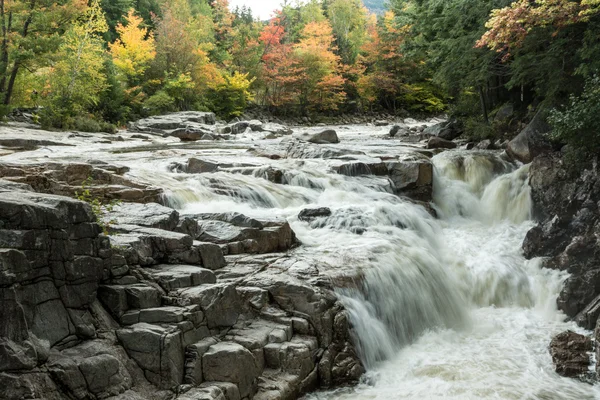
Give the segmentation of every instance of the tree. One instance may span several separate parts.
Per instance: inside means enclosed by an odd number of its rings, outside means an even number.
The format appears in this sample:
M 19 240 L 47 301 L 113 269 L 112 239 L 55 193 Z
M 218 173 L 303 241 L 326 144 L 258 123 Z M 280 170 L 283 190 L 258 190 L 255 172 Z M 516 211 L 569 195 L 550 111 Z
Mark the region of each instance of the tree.
M 360 0 L 334 0 L 329 3 L 327 12 L 336 40 L 338 50 L 344 64 L 351 65 L 355 63 L 360 49 L 366 38 L 366 28 L 368 11 L 362 4 Z
M 296 64 L 293 55 L 293 48 L 291 44 L 283 42 L 286 36 L 286 32 L 282 21 L 283 13 L 278 13 L 261 32 L 259 39 L 262 44 L 264 49 L 264 53 L 262 57 L 263 64 L 260 78 L 262 82 L 262 103 L 275 107 L 280 107 L 287 104 L 292 104 L 294 100 L 298 97 L 298 86 L 301 71 Z
M 367 26 L 368 38 L 361 48 L 362 53 L 361 62 L 365 69 L 359 78 L 357 83 L 359 96 L 368 104 L 378 102 L 386 108 L 395 110 L 397 101 L 403 85 L 403 80 L 407 80 L 407 63 L 400 51 L 407 32 L 407 28 L 400 29 L 396 28 L 394 14 L 389 10 L 379 21 L 373 16 Z
M 104 65 L 104 49 L 102 36 L 108 29 L 100 4 L 98 0 L 92 0 L 82 19 L 76 23 L 66 32 L 64 40 L 59 49 L 59 61 L 53 66 L 49 81 L 50 89 L 48 99 L 49 110 L 43 114 L 43 124 L 61 128 L 68 127 L 72 121 L 72 117 L 78 113 L 84 112 L 89 108 L 97 104 L 101 94 L 106 87 L 106 77 L 103 71 Z
M 504 59 L 510 56 L 510 50 L 522 46 L 527 36 L 534 28 L 551 26 L 558 30 L 567 26 L 583 21 L 600 12 L 600 5 L 598 1 L 592 0 L 578 2 L 566 0 L 547 0 L 543 1 L 517 0 L 507 7 L 493 10 L 490 18 L 485 25 L 488 31 L 484 33 L 477 43 L 477 47 L 488 47 L 499 52 L 504 52 Z
M 150 63 L 156 56 L 156 49 L 153 35 L 149 34 L 148 29 L 142 27 L 143 19 L 135 15 L 133 9 L 130 9 L 126 17 L 126 25 L 119 23 L 116 27 L 116 31 L 118 35 L 118 39 L 113 43 L 108 44 L 115 65 L 123 76 L 132 83 L 136 83 L 138 77 L 144 74 Z
M 472 99 L 479 98 L 480 110 L 479 114 L 484 122 L 488 122 L 488 113 L 491 108 L 511 98 L 511 94 L 504 86 L 509 79 L 509 69 L 502 63 L 499 55 L 493 51 L 474 47 L 477 41 L 485 31 L 485 24 L 490 14 L 491 10 L 509 5 L 511 0 L 450 0 L 446 1 L 430 0 L 392 0 L 393 10 L 400 26 L 410 26 L 403 49 L 406 57 L 418 65 L 424 63 L 432 79 L 432 83 L 440 86 L 458 102 L 467 102 L 469 113 L 473 114 Z
M 133 5 L 133 0 L 101 0 L 101 6 L 107 22 L 108 28 L 107 32 L 104 35 L 106 42 L 110 43 L 114 41 L 118 35 L 116 27 L 124 22 L 125 16 L 132 7 Z
M 0 47 L 0 102 L 6 106 L 10 105 L 16 80 L 20 72 L 24 69 L 34 70 L 34 69 L 47 66 L 52 55 L 60 44 L 60 35 L 64 33 L 72 21 L 80 15 L 86 9 L 87 3 L 82 0 L 12 0 L 14 1 L 0 0 L 0 32 L 2 37 Z
M 300 87 L 300 93 L 299 100 L 302 114 L 308 109 L 324 111 L 325 110 L 336 110 L 338 106 L 345 98 L 343 87 L 345 80 L 341 75 L 340 57 L 333 52 L 337 49 L 334 45 L 333 29 L 327 21 L 313 22 L 306 24 L 301 33 L 301 39 L 294 47 L 294 54 L 297 60 L 298 70 L 302 71 L 299 83 Z

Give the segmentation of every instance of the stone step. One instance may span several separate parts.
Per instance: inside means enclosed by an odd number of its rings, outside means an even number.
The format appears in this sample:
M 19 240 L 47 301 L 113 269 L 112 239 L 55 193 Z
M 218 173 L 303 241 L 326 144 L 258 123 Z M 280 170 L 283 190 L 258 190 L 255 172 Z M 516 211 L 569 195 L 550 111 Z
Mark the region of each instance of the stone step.
M 200 325 L 203 319 L 203 314 L 198 306 L 181 307 L 169 306 L 136 310 L 130 310 L 123 314 L 121 318 L 121 323 L 125 325 L 131 325 L 139 323 L 160 324 L 175 324 L 184 321 L 190 321 L 195 325 Z
M 216 275 L 210 270 L 205 268 L 189 265 L 173 265 L 161 264 L 143 270 L 149 277 L 155 281 L 166 291 L 170 291 L 178 289 L 198 286 L 204 284 L 211 284 L 216 283 Z
M 264 348 L 265 366 L 270 369 L 276 369 L 297 376 L 301 379 L 306 378 L 315 367 L 316 355 L 318 348 L 318 342 L 315 337 L 307 336 L 300 336 L 296 335 L 290 341 L 280 342 L 278 343 L 274 342 L 267 344 Z
M 318 375 L 316 366 L 311 373 L 303 379 L 297 375 L 284 372 L 274 369 L 266 369 L 258 380 L 258 389 L 256 394 L 254 395 L 253 400 L 295 400 L 303 394 L 316 388 L 318 383 Z
M 143 284 L 133 284 L 131 285 L 101 285 L 98 290 L 98 297 L 104 306 L 116 317 L 121 317 L 124 313 L 130 309 L 143 309 L 160 307 L 162 303 L 162 297 L 163 293 L 158 289 L 152 286 Z

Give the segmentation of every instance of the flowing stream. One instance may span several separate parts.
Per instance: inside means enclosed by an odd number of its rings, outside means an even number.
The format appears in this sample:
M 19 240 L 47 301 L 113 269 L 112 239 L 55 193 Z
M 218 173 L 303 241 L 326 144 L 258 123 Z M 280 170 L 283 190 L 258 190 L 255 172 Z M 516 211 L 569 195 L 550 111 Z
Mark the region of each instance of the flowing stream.
M 553 335 L 567 329 L 578 329 L 556 309 L 556 299 L 566 275 L 557 271 L 540 269 L 539 260 L 525 260 L 520 251 L 526 232 L 532 227 L 527 165 L 520 167 L 505 161 L 499 153 L 448 151 L 434 157 L 434 206 L 439 218 L 434 218 L 422 207 L 393 195 L 387 178 L 370 176 L 348 177 L 331 172 L 329 159 L 284 159 L 270 164 L 283 172 L 283 186 L 264 179 L 270 167 L 259 168 L 248 174 L 214 173 L 182 178 L 181 174 L 162 178 L 171 180 L 170 202 L 185 212 L 213 212 L 236 211 L 255 217 L 283 217 L 288 219 L 304 246 L 296 250 L 299 257 L 313 260 L 340 274 L 359 270 L 365 276 L 359 288 L 338 290 L 338 294 L 350 313 L 355 341 L 368 372 L 358 387 L 309 395 L 308 399 L 382 399 L 512 399 L 579 400 L 600 398 L 600 390 L 594 386 L 558 376 L 554 371 L 547 347 Z M 333 215 L 307 223 L 297 220 L 299 210 L 316 206 L 330 207 Z M 350 143 L 369 154 L 378 152 L 382 145 L 375 137 L 355 139 L 347 135 L 346 147 Z M 214 155 L 216 160 L 241 164 L 256 161 L 238 156 Z
M 539 260 L 525 260 L 521 253 L 522 240 L 531 227 L 528 167 L 513 165 L 494 152 L 446 151 L 434 157 L 434 207 L 439 218 L 435 218 L 422 207 L 393 194 L 387 177 L 365 176 L 349 177 L 332 172 L 333 159 L 267 159 L 245 151 L 256 144 L 268 147 L 274 142 L 241 136 L 236 141 L 194 150 L 177 147 L 109 155 L 104 147 L 88 148 L 87 156 L 130 165 L 132 174 L 166 189 L 168 203 L 183 212 L 240 212 L 254 218 L 286 217 L 303 245 L 295 250 L 297 256 L 322 266 L 321 272 L 334 276 L 362 276 L 359 287 L 338 289 L 338 295 L 350 313 L 355 341 L 368 372 L 358 386 L 309 395 L 310 400 L 383 399 L 516 399 L 573 400 L 600 399 L 600 388 L 570 379 L 555 374 L 547 346 L 552 336 L 567 329 L 579 329 L 556 310 L 556 298 L 566 277 L 561 272 L 541 269 Z M 354 159 L 370 159 L 417 149 L 383 137 L 389 128 L 337 127 L 344 151 L 356 152 Z M 187 160 L 191 155 L 239 168 L 260 165 L 243 173 L 221 170 L 215 173 L 191 174 L 168 172 L 170 162 Z M 306 223 L 296 217 L 306 207 L 330 207 L 332 215 Z M 281 172 L 281 184 L 264 179 L 274 169 Z M 76 157 L 77 150 L 66 150 L 59 157 Z

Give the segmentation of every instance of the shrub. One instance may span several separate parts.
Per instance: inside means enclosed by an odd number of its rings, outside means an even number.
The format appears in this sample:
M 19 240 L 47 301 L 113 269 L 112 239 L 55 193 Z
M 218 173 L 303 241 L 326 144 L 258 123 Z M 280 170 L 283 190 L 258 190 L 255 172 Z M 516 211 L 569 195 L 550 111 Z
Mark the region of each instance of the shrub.
M 215 112 L 219 115 L 227 119 L 239 116 L 244 112 L 248 104 L 253 98 L 249 90 L 250 86 L 255 79 L 248 79 L 248 74 L 241 74 L 236 72 L 231 76 L 225 76 L 225 81 L 214 89 L 210 91 L 210 98 Z
M 429 113 L 439 113 L 445 111 L 447 107 L 443 99 L 443 97 L 436 88 L 429 84 L 425 83 L 420 83 L 418 84 L 407 84 L 403 86 L 404 92 L 400 97 L 400 99 L 407 107 L 411 111 Z
M 149 114 L 153 115 L 160 114 L 168 112 L 175 111 L 175 99 L 166 92 L 162 90 L 159 90 L 153 95 L 148 98 L 143 104 L 147 110 Z
M 587 80 L 583 93 L 579 96 L 571 96 L 567 105 L 562 109 L 556 109 L 551 111 L 549 121 L 553 128 L 551 138 L 562 143 L 570 145 L 573 149 L 588 155 L 598 154 L 600 151 L 600 126 L 598 123 L 598 117 L 600 114 L 600 77 L 596 76 Z
M 116 133 L 117 129 L 115 125 L 104 121 L 99 121 L 90 117 L 85 116 L 81 116 L 74 119 L 73 129 L 83 132 L 97 132 Z

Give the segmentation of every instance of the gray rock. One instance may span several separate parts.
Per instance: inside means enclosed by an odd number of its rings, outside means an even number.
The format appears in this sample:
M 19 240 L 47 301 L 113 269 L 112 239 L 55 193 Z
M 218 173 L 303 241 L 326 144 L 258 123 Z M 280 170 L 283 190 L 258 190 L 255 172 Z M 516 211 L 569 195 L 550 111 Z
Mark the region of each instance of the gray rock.
M 547 121 L 547 112 L 544 110 L 539 110 L 530 123 L 512 140 L 508 144 L 506 151 L 514 159 L 524 163 L 530 163 L 534 157 L 552 150 L 552 146 L 548 142 L 545 136 L 552 129 Z
M 153 280 L 159 283 L 162 288 L 167 291 L 171 291 L 177 289 L 190 287 L 214 283 L 216 282 L 216 276 L 211 270 L 195 266 L 183 265 L 158 265 L 150 269 L 146 269 L 145 272 L 149 274 Z
M 528 232 L 523 243 L 524 254 L 527 258 L 544 257 L 543 267 L 569 272 L 570 276 L 565 282 L 557 301 L 558 308 L 565 312 L 567 316 L 573 318 L 587 309 L 578 320 L 590 327 L 593 323 L 587 321 L 594 307 L 595 298 L 600 295 L 600 289 L 596 283 L 600 278 L 599 259 L 597 238 L 600 233 L 600 214 L 597 207 L 600 202 L 600 190 L 598 164 L 594 162 L 584 168 L 574 171 L 561 159 L 560 153 L 538 155 L 531 164 L 529 174 L 534 217 L 541 223 Z
M 197 127 L 188 126 L 188 127 L 176 129 L 165 135 L 178 138 L 182 141 L 212 140 L 211 132 L 211 131 Z M 211 139 L 204 139 L 207 134 Z
M 428 140 L 427 147 L 429 149 L 453 149 L 457 147 L 457 143 L 441 138 L 442 137 L 433 136 Z
M 339 139 L 335 130 L 331 129 L 328 129 L 323 131 L 315 133 L 305 133 L 298 136 L 298 138 L 304 141 L 311 143 L 319 144 L 330 143 L 339 143 Z
M 177 397 L 177 399 L 182 400 L 228 400 L 223 393 L 221 389 L 217 386 L 208 386 L 210 387 L 194 388 L 180 396 Z
M 134 203 L 122 203 L 113 207 L 111 211 L 102 216 L 103 221 L 107 224 L 130 225 L 135 225 L 172 231 L 177 227 L 179 220 L 179 215 L 177 211 L 171 208 L 155 203 L 148 203 L 144 204 Z
M 389 134 L 390 137 L 402 136 L 406 136 L 408 133 L 408 127 L 404 124 L 396 124 L 390 129 Z
M 236 384 L 228 382 L 205 382 L 199 386 L 208 388 L 213 387 L 218 387 L 222 392 L 226 400 L 240 400 L 240 393 L 238 388 Z
M 235 343 L 222 342 L 211 346 L 208 350 L 202 357 L 202 364 L 204 379 L 207 381 L 219 381 L 235 383 L 239 389 L 240 397 L 246 397 L 251 396 L 255 393 L 257 385 L 257 379 L 260 374 L 254 358 L 251 352 L 242 346 Z
M 494 122 L 504 124 L 508 124 L 510 121 L 514 116 L 514 106 L 512 103 L 508 103 L 499 108 L 494 118 Z
M 159 116 L 155 116 L 133 122 L 129 124 L 128 128 L 132 131 L 154 134 L 163 134 L 167 131 L 170 131 L 178 129 L 185 129 L 189 126 L 194 126 L 194 124 L 199 124 L 214 125 L 216 121 L 214 113 L 187 111 L 189 112 L 180 112 Z
M 490 139 L 486 139 L 481 141 L 475 146 L 475 149 L 482 150 L 492 150 L 496 148 Z
M 202 369 L 202 357 L 211 346 L 217 343 L 217 340 L 211 337 L 207 337 L 193 344 L 189 345 L 186 349 L 185 372 L 184 383 L 195 385 L 200 385 L 204 380 Z
M 333 168 L 337 173 L 348 176 L 354 176 L 371 175 L 384 176 L 388 174 L 388 170 L 384 162 L 378 161 L 380 162 L 370 162 L 366 163 L 360 162 L 349 162 Z
M 325 207 L 319 208 L 311 208 L 303 209 L 298 215 L 298 219 L 302 221 L 309 222 L 316 218 L 327 217 L 331 215 L 332 213 L 330 209 Z
M 183 376 L 184 358 L 181 332 L 167 329 L 159 326 L 144 323 L 140 323 L 117 331 L 117 337 L 131 358 L 135 360 L 139 367 L 143 369 L 145 377 L 152 383 L 162 389 L 174 388 L 183 382 Z
M 264 129 L 264 123 L 258 120 L 250 120 L 249 122 L 248 120 L 248 125 L 253 132 L 262 132 Z
M 186 312 L 185 308 L 170 306 L 172 307 L 166 307 L 148 308 L 140 310 L 139 315 L 139 322 L 147 323 L 152 324 L 161 324 L 176 323 L 180 322 L 184 320 L 184 315 Z
M 268 124 L 264 124 L 262 128 L 262 132 L 269 132 L 277 136 L 291 135 L 293 133 L 292 129 L 291 129 L 284 125 L 275 123 L 266 123 Z
M 330 146 L 322 146 L 313 144 L 299 140 L 291 140 L 286 149 L 286 158 L 305 159 L 311 159 L 320 158 L 324 159 L 339 158 L 354 154 L 357 155 L 365 155 L 365 153 L 360 151 L 349 149 L 344 149 L 334 148 Z
M 195 158 L 189 158 L 187 164 L 186 172 L 195 174 L 198 173 L 206 173 L 215 172 L 219 169 L 219 165 L 208 161 L 202 160 Z
M 431 201 L 433 177 L 433 167 L 431 163 L 427 158 L 421 159 L 408 159 L 400 161 L 392 161 L 386 162 L 389 172 L 389 176 L 394 188 L 396 194 L 406 196 L 421 201 Z
M 213 270 L 217 270 L 225 266 L 226 264 L 221 248 L 218 245 L 211 243 L 196 242 L 192 245 L 198 249 L 202 260 L 202 265 L 206 268 Z
M 135 285 L 130 285 L 125 287 L 125 291 L 129 308 L 136 309 L 141 309 L 159 307 L 161 304 L 162 293 L 154 287 L 142 284 L 137 284 Z
M 219 283 L 212 285 L 205 285 L 179 290 L 178 295 L 181 299 L 182 305 L 190 305 L 195 304 L 200 306 L 205 315 L 209 328 L 230 327 L 235 324 L 242 310 L 241 305 L 241 300 L 235 288 L 235 285 L 224 283 Z

